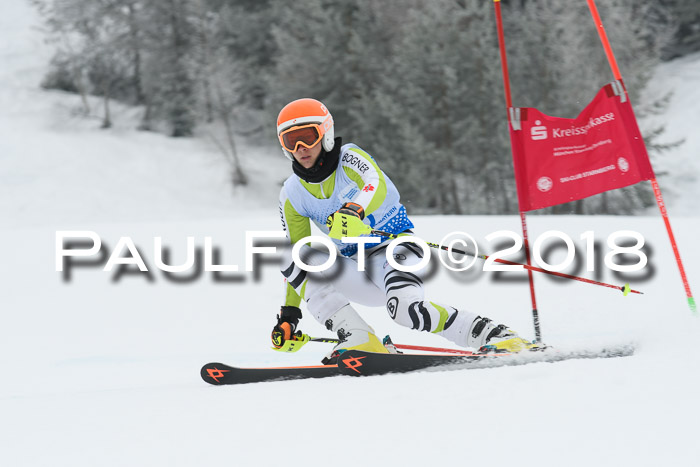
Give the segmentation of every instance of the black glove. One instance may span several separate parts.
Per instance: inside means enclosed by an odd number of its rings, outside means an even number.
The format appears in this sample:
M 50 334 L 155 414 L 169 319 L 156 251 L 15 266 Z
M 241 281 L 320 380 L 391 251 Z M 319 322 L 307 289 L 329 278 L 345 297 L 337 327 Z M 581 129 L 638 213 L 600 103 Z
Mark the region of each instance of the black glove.
M 278 321 L 271 334 L 272 343 L 278 349 L 282 347 L 285 341 L 291 339 L 295 335 L 296 327 L 302 316 L 301 311 L 298 307 L 290 306 L 282 306 L 279 316 L 277 314 Z

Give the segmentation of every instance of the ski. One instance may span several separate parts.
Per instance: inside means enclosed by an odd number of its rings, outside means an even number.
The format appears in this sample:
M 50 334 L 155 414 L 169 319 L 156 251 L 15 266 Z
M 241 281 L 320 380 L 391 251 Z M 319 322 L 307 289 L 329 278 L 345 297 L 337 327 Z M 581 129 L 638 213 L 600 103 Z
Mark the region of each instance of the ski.
M 622 357 L 633 355 L 635 349 L 632 344 L 623 345 L 590 350 L 584 350 L 562 351 L 550 348 L 512 353 L 475 353 L 471 355 L 423 354 L 381 354 L 350 350 L 340 355 L 337 363 L 340 374 L 357 376 L 364 375 L 378 375 L 392 373 L 404 373 L 419 370 L 454 370 L 492 368 L 504 366 L 512 366 L 543 362 L 551 363 L 573 359 L 589 359 Z
M 627 344 L 618 346 L 606 347 L 597 349 L 565 351 L 550 348 L 533 351 L 524 351 L 516 354 L 502 353 L 474 353 L 466 355 L 450 354 L 383 354 L 351 350 L 341 353 L 334 364 L 313 366 L 246 368 L 230 366 L 220 363 L 208 363 L 201 368 L 201 376 L 205 382 L 215 385 L 223 385 L 329 377 L 342 375 L 357 376 L 368 376 L 395 373 L 405 373 L 420 370 L 453 370 L 489 368 L 545 362 L 551 363 L 573 359 L 613 358 L 633 355 L 635 350 L 634 345 Z
M 247 368 L 235 367 L 220 363 L 208 363 L 202 367 L 200 374 L 203 380 L 210 384 L 217 385 L 242 384 L 249 383 L 299 379 L 320 378 L 335 376 L 339 375 L 337 364 L 328 365 L 306 366 L 278 367 Z

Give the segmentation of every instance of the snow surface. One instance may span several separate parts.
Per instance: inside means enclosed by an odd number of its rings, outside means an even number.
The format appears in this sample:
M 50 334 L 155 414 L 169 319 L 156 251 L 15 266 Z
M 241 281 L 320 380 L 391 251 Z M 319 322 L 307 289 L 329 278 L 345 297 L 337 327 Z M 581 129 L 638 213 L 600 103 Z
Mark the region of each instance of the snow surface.
M 218 281 L 208 272 L 182 283 L 173 282 L 155 268 L 153 237 L 162 236 L 175 264 L 184 261 L 186 236 L 194 236 L 199 247 L 207 235 L 222 252 L 221 263 L 244 265 L 244 231 L 278 229 L 276 200 L 279 183 L 289 168 L 277 150 L 248 146 L 244 160 L 256 184 L 234 192 L 227 183 L 227 166 L 212 144 L 203 139 L 177 140 L 132 130 L 135 110 L 115 105 L 116 129 L 99 130 L 99 120 L 76 116 L 79 98 L 37 89 L 49 54 L 35 28 L 36 16 L 26 3 L 12 0 L 0 16 L 0 237 L 2 241 L 0 355 L 0 466 L 188 466 L 222 462 L 231 465 L 499 465 L 517 463 L 551 466 L 697 465 L 700 459 L 697 434 L 700 423 L 698 321 L 689 311 L 660 215 L 641 217 L 529 217 L 532 238 L 550 229 L 563 230 L 577 240 L 583 231 L 593 230 L 604 254 L 606 236 L 617 230 L 637 230 L 652 248 L 649 280 L 629 280 L 645 294 L 625 296 L 611 289 L 579 283 L 557 283 L 544 276 L 535 278 L 543 333 L 547 343 L 563 349 L 633 342 L 639 347 L 635 357 L 477 370 L 255 384 L 238 387 L 212 387 L 200 381 L 199 367 L 210 360 L 243 365 L 315 364 L 329 348 L 312 342 L 295 355 L 281 355 L 269 349 L 268 336 L 281 300 L 281 283 L 275 264 L 262 263 L 259 273 L 226 274 L 227 281 Z M 686 101 L 673 106 L 667 118 L 688 143 L 667 157 L 676 167 L 662 187 L 678 188 L 668 208 L 693 291 L 700 291 L 700 260 L 697 176 L 697 110 Z M 490 274 L 447 274 L 443 267 L 426 285 L 430 298 L 480 312 L 533 338 L 527 284 L 495 282 Z M 70 280 L 55 270 L 55 230 L 90 230 L 99 233 L 110 254 L 121 236 L 131 236 L 153 273 L 116 277 L 98 267 L 74 268 Z M 464 229 L 485 245 L 484 237 L 495 230 L 520 228 L 517 216 L 424 216 L 415 218 L 418 232 L 426 239 L 439 240 L 447 232 Z M 696 90 L 700 55 L 665 64 L 654 85 L 670 84 L 683 97 Z M 396 342 L 449 346 L 447 341 L 396 326 L 382 309 L 359 308 L 380 335 L 391 334 Z M 328 332 L 307 318 L 301 328 L 314 336 Z M 604 268 L 600 280 L 618 284 L 625 282 Z

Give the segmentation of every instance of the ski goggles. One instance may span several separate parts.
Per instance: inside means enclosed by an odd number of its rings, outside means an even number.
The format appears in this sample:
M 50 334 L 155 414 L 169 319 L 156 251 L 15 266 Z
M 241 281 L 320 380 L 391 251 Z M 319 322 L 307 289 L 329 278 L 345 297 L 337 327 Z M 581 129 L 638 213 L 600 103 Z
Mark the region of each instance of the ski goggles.
M 312 148 L 321 141 L 323 135 L 319 124 L 313 123 L 290 128 L 280 133 L 279 136 L 280 142 L 283 148 L 292 153 L 297 151 L 300 145 L 308 148 Z

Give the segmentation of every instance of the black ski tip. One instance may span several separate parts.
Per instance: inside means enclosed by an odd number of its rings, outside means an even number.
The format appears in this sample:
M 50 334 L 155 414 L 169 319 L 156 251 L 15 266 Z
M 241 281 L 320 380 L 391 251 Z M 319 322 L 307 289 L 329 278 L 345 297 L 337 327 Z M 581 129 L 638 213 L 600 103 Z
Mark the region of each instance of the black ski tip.
M 207 363 L 201 368 L 200 375 L 204 381 L 213 385 L 221 385 L 225 384 L 225 379 L 226 373 L 231 371 L 229 366 L 221 363 Z

